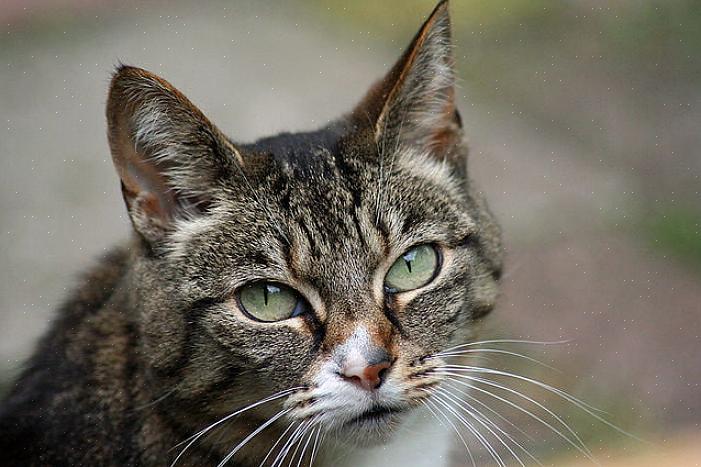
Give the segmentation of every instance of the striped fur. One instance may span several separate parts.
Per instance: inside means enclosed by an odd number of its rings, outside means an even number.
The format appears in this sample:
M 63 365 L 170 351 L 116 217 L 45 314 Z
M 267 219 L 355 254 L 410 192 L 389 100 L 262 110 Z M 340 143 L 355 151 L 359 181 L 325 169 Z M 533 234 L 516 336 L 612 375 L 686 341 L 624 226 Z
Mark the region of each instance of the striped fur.
M 393 69 L 368 94 L 352 112 L 318 131 L 268 137 L 251 144 L 239 144 L 225 136 L 183 94 L 159 77 L 139 68 L 120 66 L 113 76 L 107 108 L 110 145 L 134 231 L 133 238 L 103 259 L 68 300 L 0 410 L 0 454 L 4 465 L 66 465 L 168 466 L 182 449 L 172 447 L 241 407 L 290 388 L 300 388 L 218 426 L 192 444 L 176 465 L 217 465 L 237 444 L 266 420 L 276 420 L 235 455 L 227 465 L 256 466 L 288 426 L 314 419 L 324 436 L 335 438 L 352 455 L 377 457 L 379 450 L 359 452 L 379 443 L 397 447 L 394 431 L 410 418 L 415 423 L 424 385 L 440 383 L 425 376 L 431 365 L 420 358 L 471 338 L 476 320 L 494 308 L 501 265 L 499 229 L 467 174 L 467 153 L 454 101 L 454 84 L 447 3 L 439 4 Z M 254 322 L 239 309 L 235 291 L 246 283 L 263 279 L 289 284 L 308 300 L 311 311 L 297 318 L 271 323 Z M 388 296 L 382 286 L 385 274 L 394 261 L 411 246 L 432 243 L 442 252 L 441 270 L 431 283 L 414 291 Z M 384 384 L 372 393 L 364 392 L 337 376 L 344 355 L 378 347 L 393 361 Z M 347 429 L 350 420 L 377 402 L 400 412 L 379 430 Z M 319 457 L 323 465 L 333 465 L 331 451 Z

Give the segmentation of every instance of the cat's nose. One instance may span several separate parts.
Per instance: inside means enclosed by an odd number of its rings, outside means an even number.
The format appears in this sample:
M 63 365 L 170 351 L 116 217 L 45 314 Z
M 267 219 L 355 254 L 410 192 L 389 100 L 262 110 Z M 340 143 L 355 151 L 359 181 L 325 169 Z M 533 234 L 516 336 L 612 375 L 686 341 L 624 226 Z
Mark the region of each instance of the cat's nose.
M 379 388 L 385 380 L 387 372 L 391 366 L 391 362 L 387 359 L 377 363 L 369 364 L 366 362 L 355 362 L 345 365 L 339 375 L 345 380 L 355 384 L 367 390 L 373 390 Z

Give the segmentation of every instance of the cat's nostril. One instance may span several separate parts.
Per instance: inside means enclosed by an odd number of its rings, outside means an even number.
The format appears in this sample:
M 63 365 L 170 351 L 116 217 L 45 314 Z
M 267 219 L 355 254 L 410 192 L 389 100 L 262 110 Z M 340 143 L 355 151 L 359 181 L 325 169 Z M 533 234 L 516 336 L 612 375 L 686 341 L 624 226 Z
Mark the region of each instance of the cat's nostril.
M 362 379 L 358 376 L 349 376 L 342 374 L 341 373 L 341 377 L 345 380 L 349 382 L 356 383 L 354 384 L 362 385 Z
M 389 371 L 389 367 L 379 370 L 378 377 L 381 384 L 386 378 L 386 376 Z
M 355 384 L 367 390 L 373 390 L 379 388 L 385 380 L 391 366 L 391 362 L 382 362 L 377 364 L 365 366 L 350 366 L 346 367 L 339 374 L 344 380 Z

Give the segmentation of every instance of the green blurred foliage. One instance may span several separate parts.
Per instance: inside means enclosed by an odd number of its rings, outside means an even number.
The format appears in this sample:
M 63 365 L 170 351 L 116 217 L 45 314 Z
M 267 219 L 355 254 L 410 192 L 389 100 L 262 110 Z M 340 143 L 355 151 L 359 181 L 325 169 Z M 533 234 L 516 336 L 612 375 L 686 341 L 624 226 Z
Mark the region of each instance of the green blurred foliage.
M 644 230 L 652 241 L 655 247 L 670 254 L 701 272 L 701 215 L 692 209 L 673 207 L 656 212 L 650 216 L 644 226 Z

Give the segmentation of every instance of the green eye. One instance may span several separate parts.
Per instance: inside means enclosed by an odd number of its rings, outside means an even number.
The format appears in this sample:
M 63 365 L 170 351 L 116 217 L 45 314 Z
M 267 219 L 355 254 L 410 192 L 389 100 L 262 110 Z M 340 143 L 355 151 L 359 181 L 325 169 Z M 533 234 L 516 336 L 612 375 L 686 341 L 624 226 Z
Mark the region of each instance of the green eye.
M 240 305 L 244 312 L 257 320 L 267 322 L 271 322 L 283 320 L 300 315 L 305 310 L 305 303 L 293 289 L 280 284 L 268 282 L 258 282 L 245 286 L 239 291 L 238 296 Z
M 438 253 L 434 247 L 430 245 L 420 245 L 410 249 L 401 256 L 390 268 L 385 278 L 385 286 L 392 292 L 401 292 L 416 289 L 430 282 L 436 274 L 439 264 L 439 258 Z

